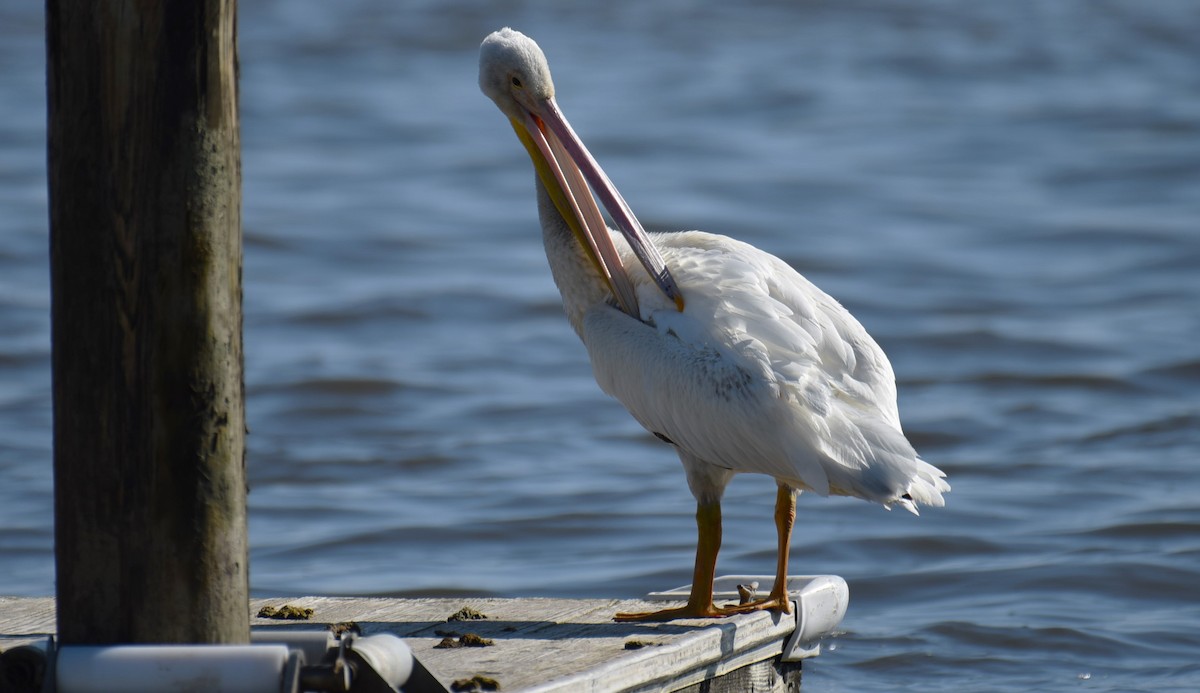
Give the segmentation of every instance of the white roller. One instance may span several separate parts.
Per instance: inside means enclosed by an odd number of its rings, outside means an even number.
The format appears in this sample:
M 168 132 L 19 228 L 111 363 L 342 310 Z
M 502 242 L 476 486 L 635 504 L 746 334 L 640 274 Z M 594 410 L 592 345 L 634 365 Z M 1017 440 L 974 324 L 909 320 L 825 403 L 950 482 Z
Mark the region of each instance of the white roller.
M 362 685 L 364 690 L 397 689 L 406 683 L 412 674 L 414 666 L 414 658 L 408 645 L 400 638 L 391 634 L 384 633 L 368 636 L 360 636 L 353 639 L 348 656 L 361 658 L 368 668 L 359 668 L 355 682 L 356 686 Z M 364 683 L 368 680 L 372 681 L 373 688 L 368 689 Z

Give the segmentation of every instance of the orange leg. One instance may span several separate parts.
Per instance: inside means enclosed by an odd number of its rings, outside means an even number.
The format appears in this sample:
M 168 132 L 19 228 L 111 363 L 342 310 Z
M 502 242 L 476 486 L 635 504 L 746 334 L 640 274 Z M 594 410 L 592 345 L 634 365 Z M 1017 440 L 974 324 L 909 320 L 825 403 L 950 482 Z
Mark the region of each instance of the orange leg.
M 698 504 L 696 516 L 698 535 L 696 558 L 690 596 L 686 605 L 652 612 L 628 613 L 619 613 L 614 616 L 615 621 L 662 621 L 680 618 L 707 618 L 727 616 L 732 612 L 716 607 L 713 602 L 712 594 L 717 556 L 720 548 L 722 528 L 720 502 Z
M 795 490 L 781 483 L 778 487 L 775 514 L 778 541 L 776 577 L 770 593 L 766 599 L 726 608 L 725 613 L 744 613 L 768 609 L 786 614 L 791 613 L 792 605 L 787 588 L 788 564 L 792 529 L 794 525 L 796 494 Z

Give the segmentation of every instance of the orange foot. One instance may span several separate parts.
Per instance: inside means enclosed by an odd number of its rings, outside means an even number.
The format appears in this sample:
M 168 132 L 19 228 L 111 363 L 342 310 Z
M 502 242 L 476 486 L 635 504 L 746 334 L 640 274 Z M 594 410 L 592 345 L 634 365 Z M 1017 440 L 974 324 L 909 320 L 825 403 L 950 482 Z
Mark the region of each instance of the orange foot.
M 651 612 L 625 613 L 619 613 L 614 616 L 614 621 L 623 622 L 666 621 L 675 619 L 690 618 L 721 618 L 740 612 L 714 606 L 711 601 L 706 605 L 696 605 L 688 604 L 681 607 L 665 609 Z
M 785 595 L 775 595 L 769 596 L 765 599 L 742 604 L 725 606 L 721 608 L 724 614 L 729 615 L 755 612 L 765 610 L 769 610 L 784 614 L 788 614 L 792 613 L 792 602 L 785 593 Z

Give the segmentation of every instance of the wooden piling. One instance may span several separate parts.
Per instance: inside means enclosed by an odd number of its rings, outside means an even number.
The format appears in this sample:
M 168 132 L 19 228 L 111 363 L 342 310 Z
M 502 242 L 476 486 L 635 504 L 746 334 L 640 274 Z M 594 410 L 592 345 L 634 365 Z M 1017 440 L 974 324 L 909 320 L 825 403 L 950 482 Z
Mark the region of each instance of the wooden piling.
M 63 643 L 244 642 L 248 640 L 241 285 L 240 152 L 237 98 L 236 0 L 169 2 L 46 0 L 55 502 L 58 634 Z

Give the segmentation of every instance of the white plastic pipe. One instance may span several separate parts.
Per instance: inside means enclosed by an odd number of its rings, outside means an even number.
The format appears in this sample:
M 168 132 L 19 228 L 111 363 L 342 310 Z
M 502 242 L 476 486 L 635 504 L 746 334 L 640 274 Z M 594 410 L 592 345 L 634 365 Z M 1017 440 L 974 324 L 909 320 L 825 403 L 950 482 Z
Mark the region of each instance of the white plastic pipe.
M 305 665 L 316 665 L 323 659 L 330 650 L 337 648 L 337 641 L 330 630 L 292 630 L 275 627 L 251 629 L 250 637 L 251 643 L 256 645 L 271 644 L 279 644 L 287 646 L 290 650 L 299 650 L 304 653 Z
M 58 693 L 157 693 L 161 691 L 198 691 L 228 693 L 274 693 L 280 690 L 284 669 L 288 659 L 288 648 L 284 645 L 122 645 L 118 646 L 66 646 L 58 648 L 55 672 Z

